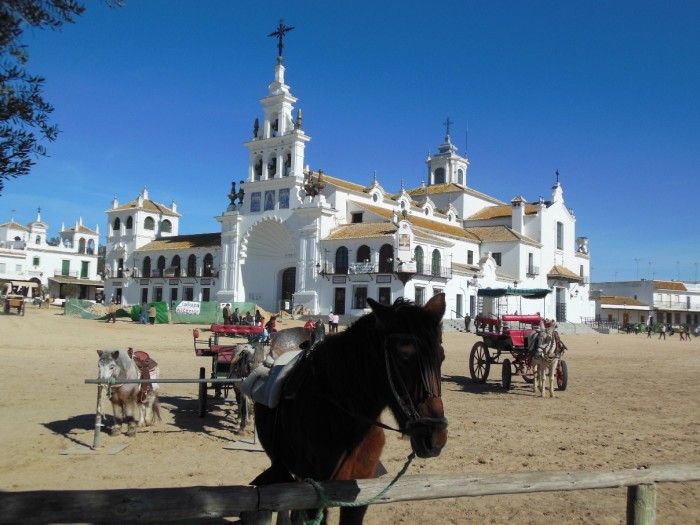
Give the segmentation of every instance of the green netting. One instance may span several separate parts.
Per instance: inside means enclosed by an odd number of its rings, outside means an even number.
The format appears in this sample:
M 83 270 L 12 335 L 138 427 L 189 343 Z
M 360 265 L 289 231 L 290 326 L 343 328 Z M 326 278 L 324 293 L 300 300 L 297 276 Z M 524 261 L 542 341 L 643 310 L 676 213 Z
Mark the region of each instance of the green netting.
M 72 298 L 67 298 L 64 307 L 64 311 L 65 315 L 78 316 L 85 319 L 106 319 L 106 316 L 102 312 L 104 311 L 104 307 L 100 305 L 96 305 L 94 302 Z M 129 313 L 123 312 L 121 317 L 128 317 Z M 120 316 L 119 313 L 116 315 Z
M 227 303 L 222 303 L 211 301 L 204 302 L 188 301 L 175 301 L 171 303 L 171 322 L 185 324 L 223 324 L 223 306 Z M 231 312 L 238 308 L 242 316 L 248 311 L 254 315 L 257 307 L 255 303 L 247 302 L 231 302 Z
M 169 316 L 168 307 L 166 302 L 151 302 L 146 304 L 146 312 L 151 305 L 156 306 L 156 324 L 169 324 Z M 140 322 L 141 305 L 136 305 L 131 308 L 131 312 L 128 316 L 135 322 Z M 121 309 L 117 311 L 117 317 L 121 317 L 120 315 Z

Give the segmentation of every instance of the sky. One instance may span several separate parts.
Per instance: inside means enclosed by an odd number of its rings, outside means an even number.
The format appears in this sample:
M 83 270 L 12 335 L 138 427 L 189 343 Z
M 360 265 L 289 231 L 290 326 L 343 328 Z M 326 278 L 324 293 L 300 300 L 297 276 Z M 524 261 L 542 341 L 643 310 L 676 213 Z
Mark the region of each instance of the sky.
M 46 78 L 45 97 L 55 108 L 51 119 L 62 129 L 58 140 L 47 145 L 50 157 L 39 159 L 31 175 L 8 181 L 0 200 L 0 223 L 13 219 L 24 224 L 35 219 L 38 207 L 52 237 L 81 217 L 85 225 L 106 232 L 106 213 L 115 195 L 121 204 L 133 200 L 147 186 L 151 199 L 166 204 L 177 202 L 181 234 L 221 231 L 214 217 L 226 210 L 231 182 L 246 178 L 249 140 L 276 63 L 277 40 L 269 37 L 282 19 L 295 29 L 284 38 L 285 80 L 303 113 L 303 129 L 312 139 L 306 148 L 306 163 L 332 176 L 369 185 L 376 170 L 379 183 L 390 193 L 419 186 L 427 178 L 426 157 L 444 141 L 448 116 L 452 141 L 469 159 L 468 186 L 506 202 L 520 194 L 530 203 L 549 196 L 558 169 L 567 207 L 577 216 L 577 236 L 589 237 L 592 281 L 634 280 L 640 278 L 697 281 L 700 256 L 697 201 L 700 190 L 700 2 L 514 0 L 376 1 L 236 1 L 126 0 L 126 6 L 113 10 L 105 2 L 93 1 L 78 22 L 59 29 L 26 32 L 30 71 Z

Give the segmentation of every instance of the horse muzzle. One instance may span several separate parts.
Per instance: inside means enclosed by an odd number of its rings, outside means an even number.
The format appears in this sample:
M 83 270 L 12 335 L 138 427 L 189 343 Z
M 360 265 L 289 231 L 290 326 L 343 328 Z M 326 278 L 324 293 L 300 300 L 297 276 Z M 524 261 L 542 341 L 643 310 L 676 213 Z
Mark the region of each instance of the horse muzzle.
M 446 444 L 447 438 L 447 430 L 448 422 L 445 417 L 424 417 L 408 421 L 406 425 L 406 430 L 410 437 L 412 449 L 418 457 L 425 458 L 435 457 L 439 455 Z

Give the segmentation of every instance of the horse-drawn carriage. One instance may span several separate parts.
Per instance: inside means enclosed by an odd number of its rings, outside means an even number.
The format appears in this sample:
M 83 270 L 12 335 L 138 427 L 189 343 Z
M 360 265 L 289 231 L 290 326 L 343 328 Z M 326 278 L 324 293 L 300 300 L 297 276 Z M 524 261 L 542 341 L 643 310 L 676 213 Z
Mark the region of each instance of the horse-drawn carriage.
M 3 309 L 4 313 L 9 314 L 14 310 L 19 315 L 24 316 L 25 313 L 24 296 L 17 294 L 9 294 L 5 296 L 4 301 Z
M 488 378 L 492 364 L 502 364 L 502 384 L 505 389 L 510 389 L 513 374 L 519 375 L 528 383 L 532 383 L 534 379 L 532 361 L 533 351 L 536 344 L 535 339 L 541 329 L 550 331 L 552 353 L 560 356 L 564 349 L 553 321 L 547 321 L 539 315 L 504 314 L 493 317 L 478 315 L 475 319 L 476 335 L 482 337 L 482 341 L 475 343 L 471 350 L 469 360 L 469 369 L 472 381 L 483 384 Z M 477 295 L 497 299 L 507 296 L 516 296 L 528 299 L 544 298 L 551 290 L 545 289 L 520 290 L 516 289 L 480 289 Z M 568 371 L 566 362 L 559 357 L 555 373 L 557 388 L 561 391 L 566 389 L 568 381 Z M 502 355 L 506 356 L 501 360 Z
M 207 409 L 207 390 L 213 390 L 216 397 L 227 397 L 233 386 L 249 374 L 254 358 L 255 349 L 252 344 L 258 342 L 264 332 L 262 326 L 246 325 L 226 325 L 212 324 L 211 328 L 212 334 L 208 339 L 200 339 L 200 329 L 194 329 L 193 334 L 195 355 L 199 357 L 211 357 L 210 379 L 227 379 L 231 381 L 219 381 L 210 383 L 200 382 L 198 393 L 198 413 L 200 417 L 205 417 Z M 248 343 L 230 344 L 220 344 L 220 337 L 237 337 L 246 339 Z M 207 376 L 205 367 L 200 367 L 199 378 L 204 380 Z M 246 407 L 239 406 L 245 418 Z M 238 402 L 241 396 L 236 395 Z

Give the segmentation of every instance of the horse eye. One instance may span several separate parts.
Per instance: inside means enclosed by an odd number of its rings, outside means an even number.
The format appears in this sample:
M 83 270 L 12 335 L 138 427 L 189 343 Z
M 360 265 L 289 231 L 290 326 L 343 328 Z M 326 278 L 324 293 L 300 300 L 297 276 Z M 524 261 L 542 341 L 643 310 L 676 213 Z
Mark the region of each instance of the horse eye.
M 396 345 L 397 353 L 398 357 L 402 359 L 407 360 L 414 356 L 416 352 L 416 349 L 413 343 L 407 342 L 401 342 Z

